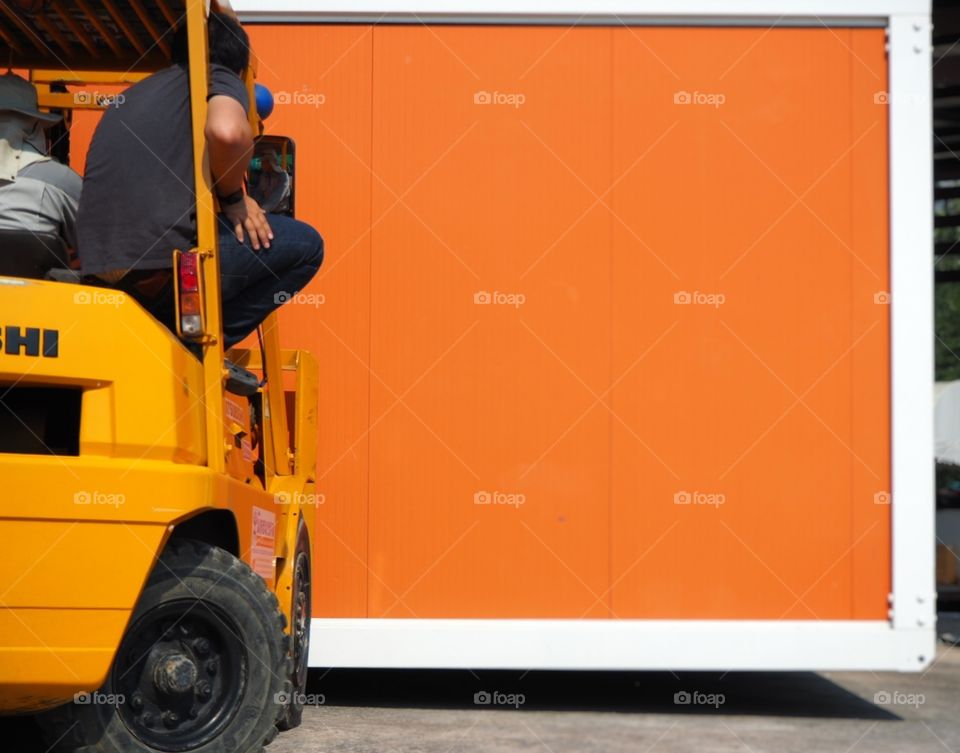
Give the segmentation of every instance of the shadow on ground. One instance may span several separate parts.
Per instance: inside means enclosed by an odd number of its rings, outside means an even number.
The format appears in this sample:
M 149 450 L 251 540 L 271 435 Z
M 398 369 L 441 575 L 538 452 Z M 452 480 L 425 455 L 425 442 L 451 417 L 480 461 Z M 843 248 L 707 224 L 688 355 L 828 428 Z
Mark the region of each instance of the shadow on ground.
M 541 672 L 442 670 L 331 670 L 311 670 L 307 690 L 307 703 L 323 703 L 328 706 L 439 709 L 516 708 L 521 697 L 523 710 L 612 712 L 646 714 L 708 714 L 846 719 L 895 720 L 899 718 L 815 673 L 756 673 L 582 672 Z M 0 748 L 11 753 L 46 753 L 34 721 L 29 718 L 0 718 Z
M 310 671 L 307 695 L 322 696 L 325 705 L 404 708 L 471 709 L 483 704 L 512 708 L 517 704 L 502 697 L 522 695 L 524 710 L 613 712 L 622 713 L 692 713 L 883 720 L 894 720 L 900 718 L 815 673 L 782 673 L 558 672 L 435 670 L 431 671 L 334 669 Z

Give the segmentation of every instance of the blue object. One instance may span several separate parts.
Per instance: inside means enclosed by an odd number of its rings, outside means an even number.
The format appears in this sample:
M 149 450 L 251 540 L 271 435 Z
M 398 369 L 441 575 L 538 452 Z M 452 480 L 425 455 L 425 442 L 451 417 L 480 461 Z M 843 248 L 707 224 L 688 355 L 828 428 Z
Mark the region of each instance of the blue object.
M 274 97 L 267 87 L 259 83 L 255 83 L 255 98 L 257 111 L 259 116 L 262 120 L 266 120 L 272 112 L 274 108 Z

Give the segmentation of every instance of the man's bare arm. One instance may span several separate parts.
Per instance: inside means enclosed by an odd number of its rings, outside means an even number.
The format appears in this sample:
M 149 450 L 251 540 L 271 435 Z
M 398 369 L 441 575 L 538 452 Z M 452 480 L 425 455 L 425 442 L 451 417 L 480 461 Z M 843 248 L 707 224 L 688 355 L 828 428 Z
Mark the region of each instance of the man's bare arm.
M 243 188 L 243 178 L 253 152 L 253 137 L 246 113 L 240 103 L 228 96 L 216 95 L 209 100 L 205 134 L 210 156 L 210 164 L 216 192 L 220 197 L 235 193 Z M 235 204 L 221 206 L 222 211 L 233 224 L 238 240 L 242 243 L 245 229 L 254 249 L 259 249 L 261 244 L 268 249 L 273 236 L 263 211 L 252 198 L 247 196 Z

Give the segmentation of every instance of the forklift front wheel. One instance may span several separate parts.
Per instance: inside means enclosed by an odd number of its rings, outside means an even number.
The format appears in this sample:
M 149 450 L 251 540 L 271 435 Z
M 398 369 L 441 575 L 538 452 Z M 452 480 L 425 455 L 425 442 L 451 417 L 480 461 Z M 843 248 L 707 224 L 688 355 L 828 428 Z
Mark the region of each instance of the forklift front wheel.
M 304 706 L 308 668 L 311 615 L 311 563 L 309 533 L 302 519 L 299 524 L 295 554 L 292 601 L 291 650 L 293 663 L 292 674 L 293 694 L 289 699 L 278 725 L 281 730 L 288 730 L 300 726 Z
M 109 677 L 100 692 L 44 714 L 40 723 L 54 749 L 74 753 L 153 753 L 157 751 L 205 753 L 257 753 L 275 737 L 291 688 L 291 657 L 278 602 L 262 580 L 247 565 L 223 549 L 188 539 L 174 539 L 162 554 L 146 586 L 117 653 Z

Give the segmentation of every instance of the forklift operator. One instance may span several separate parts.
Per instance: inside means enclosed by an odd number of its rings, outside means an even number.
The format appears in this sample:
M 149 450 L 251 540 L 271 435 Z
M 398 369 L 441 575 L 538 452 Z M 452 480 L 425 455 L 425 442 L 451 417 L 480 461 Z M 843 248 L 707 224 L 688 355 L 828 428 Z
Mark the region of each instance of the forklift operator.
M 96 129 L 88 154 L 78 219 L 79 255 L 85 283 L 119 289 L 130 295 L 170 329 L 176 332 L 172 251 L 196 247 L 196 211 L 186 28 L 180 27 L 173 41 L 173 64 L 125 90 L 123 101 L 106 111 Z M 247 115 L 249 100 L 243 81 L 251 57 L 247 32 L 229 15 L 211 12 L 208 23 L 210 66 L 207 121 L 204 129 L 220 212 L 218 234 L 225 347 L 233 346 L 254 330 L 271 311 L 295 294 L 314 277 L 323 260 L 323 239 L 312 227 L 283 215 L 267 215 L 244 190 L 244 175 L 253 153 L 253 138 Z

